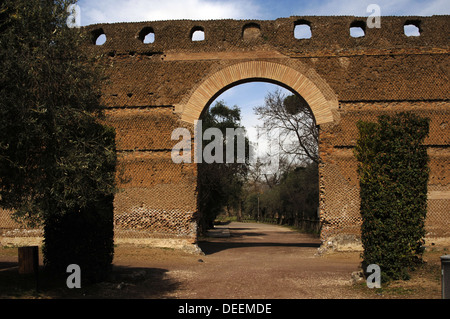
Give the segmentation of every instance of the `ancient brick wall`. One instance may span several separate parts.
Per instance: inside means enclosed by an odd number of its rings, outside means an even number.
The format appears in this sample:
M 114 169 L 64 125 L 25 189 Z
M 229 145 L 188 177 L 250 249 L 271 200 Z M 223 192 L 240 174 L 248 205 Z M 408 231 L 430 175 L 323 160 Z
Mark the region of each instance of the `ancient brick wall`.
M 170 152 L 176 141 L 171 140 L 172 130 L 177 127 L 193 128 L 193 122 L 216 96 L 234 85 L 249 81 L 267 81 L 279 84 L 303 96 L 312 108 L 320 129 L 320 170 L 322 237 L 324 243 L 341 234 L 358 236 L 360 223 L 359 206 L 359 189 L 353 147 L 357 139 L 356 120 L 375 120 L 379 114 L 407 110 L 412 110 L 431 118 L 431 131 L 427 143 L 430 155 L 429 208 L 427 222 L 428 237 L 437 242 L 441 239 L 450 239 L 450 181 L 447 168 L 450 159 L 449 56 L 449 16 L 415 17 L 382 17 L 380 29 L 366 27 L 364 17 L 311 17 L 283 18 L 269 21 L 247 20 L 227 20 L 195 21 L 185 20 L 91 25 L 83 29 L 90 37 L 85 49 L 101 57 L 110 81 L 103 89 L 102 100 L 106 107 L 106 122 L 116 128 L 119 159 L 118 180 L 121 189 L 115 200 L 116 239 L 148 240 L 153 239 L 182 240 L 186 243 L 196 242 L 196 164 L 174 164 Z M 310 25 L 312 36 L 308 39 L 295 39 L 294 28 L 298 24 Z M 403 32 L 404 25 L 410 23 L 420 26 L 420 36 L 408 37 Z M 350 37 L 349 27 L 355 24 L 364 27 L 365 35 L 359 38 Z M 204 41 L 192 41 L 192 32 L 203 29 L 205 37 Z M 104 33 L 107 39 L 103 45 L 95 45 L 96 37 Z M 154 43 L 144 43 L 143 39 L 148 32 L 154 33 Z

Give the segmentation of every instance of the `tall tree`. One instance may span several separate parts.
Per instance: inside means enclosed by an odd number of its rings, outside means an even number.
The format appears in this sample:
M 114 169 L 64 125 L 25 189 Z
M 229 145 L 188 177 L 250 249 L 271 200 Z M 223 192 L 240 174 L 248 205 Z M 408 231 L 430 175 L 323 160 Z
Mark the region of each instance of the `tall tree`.
M 255 112 L 264 123 L 264 130 L 273 136 L 273 140 L 279 140 L 279 151 L 277 155 L 279 159 L 278 171 L 266 175 L 259 162 L 252 166 L 250 176 L 254 178 L 253 182 L 258 186 L 258 206 L 257 210 L 267 218 L 274 218 L 278 216 L 279 222 L 298 226 L 301 219 L 306 218 L 315 219 L 317 215 L 318 199 L 318 165 L 319 160 L 318 149 L 318 132 L 313 113 L 304 99 L 295 95 L 285 95 L 279 90 L 267 94 L 264 105 L 254 108 Z M 247 214 L 255 211 L 254 197 L 248 196 Z
M 223 138 L 218 144 L 221 150 L 215 149 L 223 154 L 222 161 L 216 161 L 212 163 L 203 162 L 198 164 L 199 205 L 199 209 L 201 217 L 201 230 L 204 231 L 213 225 L 214 220 L 224 207 L 239 207 L 241 200 L 241 196 L 244 183 L 247 174 L 248 156 L 248 150 L 249 144 L 247 139 L 245 139 L 245 161 L 239 164 L 237 156 L 237 145 L 238 139 L 234 139 L 234 154 L 232 163 L 226 163 L 227 143 L 233 142 L 227 140 L 226 129 L 237 129 L 242 128 L 240 123 L 241 119 L 240 109 L 236 106 L 232 108 L 225 105 L 223 101 L 219 101 L 206 112 L 202 119 L 202 125 L 203 133 L 210 128 L 216 128 L 220 131 Z
M 81 31 L 67 26 L 68 8 L 76 1 L 64 0 L 6 0 L 1 3 L 0 10 L 0 101 L 0 207 L 15 210 L 15 217 L 24 219 L 33 225 L 44 225 L 44 260 L 48 269 L 64 272 L 69 263 L 79 263 L 84 274 L 95 280 L 104 273 L 112 261 L 113 249 L 112 203 L 114 190 L 116 156 L 113 130 L 100 124 L 98 120 L 102 108 L 99 102 L 101 75 L 81 49 L 83 38 Z

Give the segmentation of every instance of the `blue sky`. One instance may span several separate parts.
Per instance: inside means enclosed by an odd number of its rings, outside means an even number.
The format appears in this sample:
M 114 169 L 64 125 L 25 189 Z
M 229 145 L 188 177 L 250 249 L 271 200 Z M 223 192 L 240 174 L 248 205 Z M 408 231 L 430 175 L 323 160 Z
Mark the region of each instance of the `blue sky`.
M 450 14 L 450 0 L 444 0 L 319 0 L 244 0 L 154 0 L 78 0 L 81 11 L 81 25 L 87 25 L 97 23 L 131 22 L 178 19 L 206 20 L 211 19 L 264 19 L 269 20 L 297 15 L 345 15 L 368 16 L 367 8 L 369 4 L 377 4 L 380 8 L 381 16 L 400 16 L 409 15 L 424 16 Z M 242 110 L 243 124 L 247 127 L 257 124 L 255 115 L 253 115 L 253 107 L 264 104 L 264 98 L 268 91 L 272 91 L 280 87 L 266 83 L 249 83 L 236 86 L 223 93 L 218 99 L 224 100 L 228 106 L 238 105 Z
M 234 19 L 273 19 L 295 15 L 347 15 L 368 16 L 366 10 L 368 5 L 373 3 L 378 5 L 381 9 L 381 15 L 417 15 L 424 16 L 436 14 L 450 14 L 450 5 L 448 0 L 322 0 L 244 0 L 147 0 L 79 0 L 78 3 L 82 11 L 82 25 L 111 22 L 129 22 L 176 19 L 191 19 L 196 20 L 229 18 Z

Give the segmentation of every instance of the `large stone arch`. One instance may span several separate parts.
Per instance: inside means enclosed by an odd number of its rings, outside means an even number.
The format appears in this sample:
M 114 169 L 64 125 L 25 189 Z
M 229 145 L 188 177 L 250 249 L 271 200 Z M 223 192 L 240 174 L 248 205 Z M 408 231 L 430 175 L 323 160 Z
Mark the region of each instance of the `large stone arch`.
M 277 83 L 297 93 L 303 97 L 312 109 L 317 125 L 333 122 L 334 120 L 332 109 L 337 108 L 338 101 L 335 97 L 327 99 L 322 90 L 329 90 L 325 81 L 317 76 L 315 82 L 297 70 L 283 64 L 279 63 L 264 61 L 246 61 L 228 66 L 216 72 L 204 80 L 193 92 L 189 97 L 185 105 L 178 106 L 177 110 L 180 114 L 182 121 L 192 123 L 199 118 L 205 107 L 216 97 L 230 87 L 244 82 L 255 81 L 265 81 Z

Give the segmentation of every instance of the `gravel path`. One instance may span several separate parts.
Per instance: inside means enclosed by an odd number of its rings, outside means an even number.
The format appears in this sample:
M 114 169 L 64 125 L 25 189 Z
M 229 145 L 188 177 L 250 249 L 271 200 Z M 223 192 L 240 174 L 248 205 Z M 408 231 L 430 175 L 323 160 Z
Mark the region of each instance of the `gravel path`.
M 42 275 L 42 290 L 39 296 L 35 295 L 32 281 L 30 291 L 19 292 L 15 289 L 21 287 L 28 282 L 17 271 L 17 248 L 0 248 L 0 298 L 59 298 L 156 299 L 325 299 L 357 299 L 378 298 L 441 299 L 440 274 L 440 257 L 444 252 L 431 250 L 426 255 L 426 264 L 410 281 L 393 283 L 381 293 L 364 289 L 363 284 L 355 287 L 352 281 L 352 273 L 359 270 L 360 256 L 359 252 L 335 253 L 318 256 L 317 252 L 320 243 L 317 237 L 296 232 L 281 226 L 253 223 L 233 223 L 216 227 L 205 240 L 199 243 L 204 255 L 194 254 L 178 250 L 129 245 L 118 245 L 115 249 L 112 274 L 105 282 L 84 286 L 80 289 L 68 289 L 64 280 L 60 282 L 46 282 L 46 278 Z M 42 266 L 42 254 L 40 260 Z
M 126 256 L 116 251 L 115 266 L 151 266 L 158 278 L 153 278 L 156 286 L 167 289 L 162 294 L 147 295 L 147 297 L 215 299 L 257 299 L 262 298 L 279 299 L 338 298 L 362 298 L 351 288 L 351 273 L 359 269 L 359 253 L 346 253 L 321 256 L 316 256 L 320 241 L 316 237 L 292 231 L 284 227 L 255 223 L 238 223 L 234 222 L 224 226 L 218 226 L 213 232 L 208 240 L 199 244 L 205 255 L 201 256 L 185 255 L 177 255 L 172 252 L 166 252 L 153 257 L 136 252 L 136 256 Z

